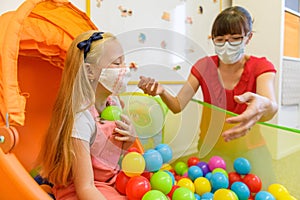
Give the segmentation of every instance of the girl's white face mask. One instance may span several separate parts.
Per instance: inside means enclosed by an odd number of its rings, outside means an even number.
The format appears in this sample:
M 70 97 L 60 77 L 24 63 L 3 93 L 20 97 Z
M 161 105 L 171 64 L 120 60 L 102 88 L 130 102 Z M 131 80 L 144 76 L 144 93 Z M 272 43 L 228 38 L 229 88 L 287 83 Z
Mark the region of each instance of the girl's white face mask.
M 227 42 L 222 46 L 221 47 L 217 46 L 215 46 L 215 51 L 221 61 L 226 64 L 232 64 L 236 62 L 241 59 L 245 52 L 245 42 L 243 41 L 240 45 L 234 46 L 231 45 Z
M 130 78 L 130 69 L 128 68 L 103 68 L 100 75 L 98 82 L 102 84 L 102 85 L 114 95 L 116 95 L 126 91 L 128 82 Z

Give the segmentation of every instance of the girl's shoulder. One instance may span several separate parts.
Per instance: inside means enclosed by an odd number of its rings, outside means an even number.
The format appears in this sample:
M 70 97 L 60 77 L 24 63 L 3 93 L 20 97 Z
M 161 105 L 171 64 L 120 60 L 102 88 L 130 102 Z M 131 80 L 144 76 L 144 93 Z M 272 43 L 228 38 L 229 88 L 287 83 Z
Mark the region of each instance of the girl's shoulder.
M 73 139 L 74 138 L 81 139 L 90 143 L 90 145 L 93 141 L 94 136 L 95 138 L 96 128 L 96 123 L 94 118 L 89 110 L 84 110 L 84 111 L 77 113 L 75 117 L 74 126 L 72 134 Z

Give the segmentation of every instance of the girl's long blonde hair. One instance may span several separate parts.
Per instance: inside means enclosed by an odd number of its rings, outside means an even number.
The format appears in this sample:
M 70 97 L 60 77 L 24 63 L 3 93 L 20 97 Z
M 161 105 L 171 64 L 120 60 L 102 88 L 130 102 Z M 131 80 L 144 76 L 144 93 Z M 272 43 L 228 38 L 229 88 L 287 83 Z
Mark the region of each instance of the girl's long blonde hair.
M 75 114 L 89 108 L 95 101 L 95 93 L 88 78 L 86 67 L 84 67 L 84 62 L 98 66 L 104 49 L 104 42 L 115 38 L 111 33 L 103 33 L 103 39 L 93 41 L 85 59 L 84 58 L 84 52 L 77 47 L 77 44 L 90 38 L 93 33 L 98 32 L 93 30 L 83 33 L 74 39 L 69 48 L 67 54 L 61 82 L 57 97 L 53 109 L 52 116 L 45 140 L 40 153 L 38 161 L 40 169 L 40 175 L 55 185 L 68 185 L 72 179 L 72 165 L 75 158 L 71 136 L 74 124 Z

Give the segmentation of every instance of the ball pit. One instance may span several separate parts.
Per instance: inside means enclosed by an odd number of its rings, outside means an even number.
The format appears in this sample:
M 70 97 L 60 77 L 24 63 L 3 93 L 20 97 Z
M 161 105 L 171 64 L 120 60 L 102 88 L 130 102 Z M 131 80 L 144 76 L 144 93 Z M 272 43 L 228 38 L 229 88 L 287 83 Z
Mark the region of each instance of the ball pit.
M 153 149 L 148 150 L 142 154 L 132 150 L 126 153 L 122 160 L 122 171 L 117 175 L 115 186 L 120 193 L 126 195 L 129 200 L 213 200 L 295 200 L 295 198 L 289 194 L 288 190 L 283 185 L 276 183 L 269 185 L 267 192 L 262 189 L 262 180 L 255 174 L 251 173 L 251 163 L 245 158 L 240 157 L 233 161 L 233 171 L 226 171 L 227 164 L 221 156 L 212 156 L 207 163 L 194 156 L 188 158 L 187 162 L 180 160 L 168 164 L 172 159 L 172 151 L 167 144 L 161 144 Z

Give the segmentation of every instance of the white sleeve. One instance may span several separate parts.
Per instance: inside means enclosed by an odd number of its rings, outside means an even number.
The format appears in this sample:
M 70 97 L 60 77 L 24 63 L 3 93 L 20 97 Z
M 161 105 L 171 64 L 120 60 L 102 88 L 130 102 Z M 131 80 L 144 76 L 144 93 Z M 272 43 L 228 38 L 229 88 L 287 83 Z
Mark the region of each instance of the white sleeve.
M 88 110 L 83 111 L 83 112 L 76 114 L 73 128 L 72 137 L 75 138 L 83 140 L 88 142 L 91 144 L 93 143 L 96 133 L 96 124 L 91 114 Z

